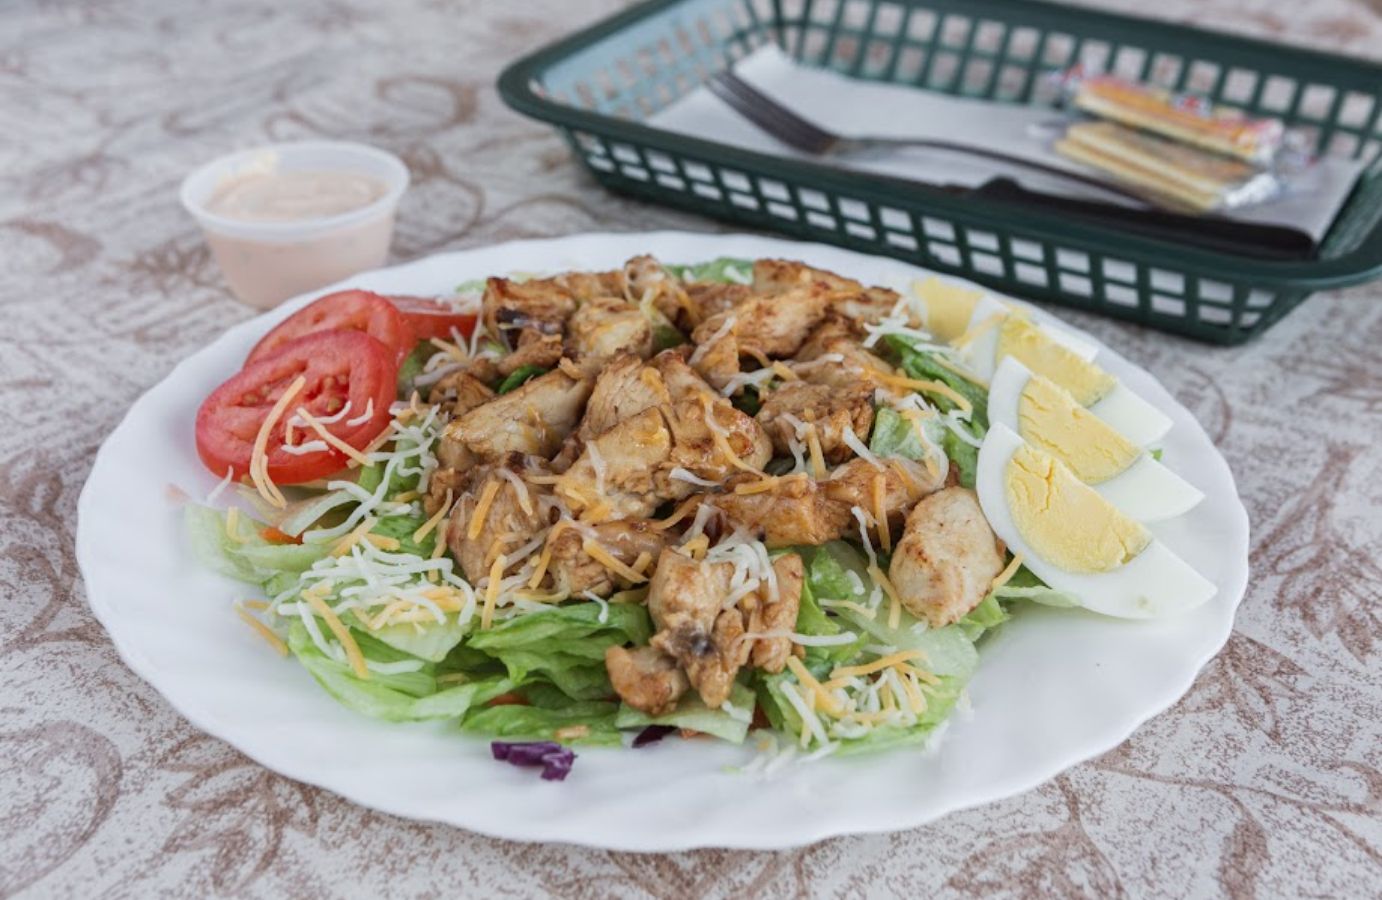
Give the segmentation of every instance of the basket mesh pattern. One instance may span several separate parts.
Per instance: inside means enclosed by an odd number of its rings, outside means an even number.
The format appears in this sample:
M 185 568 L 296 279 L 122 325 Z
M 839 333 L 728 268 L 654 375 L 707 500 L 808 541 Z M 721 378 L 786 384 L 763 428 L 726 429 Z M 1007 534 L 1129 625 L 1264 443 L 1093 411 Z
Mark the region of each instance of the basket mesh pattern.
M 771 40 L 805 64 L 833 69 L 853 77 L 1002 102 L 1052 104 L 1060 97 L 1055 73 L 1077 64 L 1209 97 L 1257 113 L 1280 117 L 1318 152 L 1363 157 L 1371 167 L 1321 249 L 1321 265 L 1378 243 L 1382 221 L 1382 80 L 1376 67 L 1184 29 L 1018 0 L 776 0 L 676 0 L 648 5 L 615 28 L 543 67 L 526 87 L 547 100 L 581 114 L 559 122 L 574 150 L 600 181 L 611 188 L 751 225 L 888 255 L 973 279 L 1006 291 L 1094 311 L 1221 343 L 1237 343 L 1263 330 L 1310 294 L 1309 279 L 1283 277 L 1270 267 L 1230 258 L 1228 266 L 1185 265 L 1173 250 L 1112 235 L 1102 239 L 1076 238 L 1009 221 L 990 206 L 942 202 L 851 173 L 798 173 L 798 166 L 747 165 L 748 155 L 730 150 L 688 152 L 681 137 L 647 129 L 621 130 L 616 123 L 639 123 L 749 52 Z

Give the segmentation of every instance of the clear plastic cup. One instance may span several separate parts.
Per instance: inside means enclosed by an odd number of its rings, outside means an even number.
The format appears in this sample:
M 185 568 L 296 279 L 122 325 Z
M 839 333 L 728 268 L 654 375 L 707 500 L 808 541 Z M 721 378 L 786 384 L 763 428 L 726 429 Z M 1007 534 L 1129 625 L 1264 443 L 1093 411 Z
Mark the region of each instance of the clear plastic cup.
M 406 166 L 394 155 L 366 145 L 346 142 L 306 141 L 267 145 L 226 155 L 194 171 L 181 183 L 180 198 L 183 205 L 197 220 L 232 292 L 244 303 L 264 310 L 286 299 L 383 264 L 389 251 L 398 203 L 410 180 Z M 209 211 L 206 206 L 226 182 L 252 171 L 262 171 L 268 166 L 280 171 L 345 171 L 378 178 L 387 188 L 381 197 L 365 206 L 339 215 L 290 221 L 252 221 L 225 217 Z

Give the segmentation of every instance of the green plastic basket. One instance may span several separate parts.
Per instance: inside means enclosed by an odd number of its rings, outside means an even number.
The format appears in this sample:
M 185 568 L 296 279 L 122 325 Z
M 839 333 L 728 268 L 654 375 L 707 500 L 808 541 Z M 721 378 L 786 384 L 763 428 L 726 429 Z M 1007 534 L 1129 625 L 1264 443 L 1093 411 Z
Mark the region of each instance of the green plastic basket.
M 556 125 L 597 179 L 611 189 L 739 223 L 895 257 L 978 281 L 1001 291 L 1102 313 L 1216 343 L 1238 344 L 1268 328 L 1316 290 L 1356 284 L 1382 275 L 1382 65 L 1157 22 L 1023 0 L 652 0 L 513 63 L 499 78 L 500 93 L 515 110 Z M 1080 63 L 1279 118 L 1308 137 L 1316 152 L 1364 157 L 1369 165 L 1312 262 L 1255 260 L 1118 232 L 1052 214 L 925 190 L 904 180 L 858 174 L 745 150 L 648 127 L 642 121 L 767 41 L 776 42 L 801 63 L 837 70 L 850 76 L 1006 103 L 1055 104 L 1060 90 L 1048 73 Z

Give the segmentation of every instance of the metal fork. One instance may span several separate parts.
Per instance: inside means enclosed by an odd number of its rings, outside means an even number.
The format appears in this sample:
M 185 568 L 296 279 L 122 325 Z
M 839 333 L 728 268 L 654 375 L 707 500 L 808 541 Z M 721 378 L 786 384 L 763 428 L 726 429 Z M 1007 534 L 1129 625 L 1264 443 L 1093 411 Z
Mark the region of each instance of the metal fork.
M 1145 205 L 1148 201 L 1145 197 L 1114 183 L 1028 159 L 980 147 L 944 140 L 888 138 L 847 138 L 825 130 L 803 118 L 728 70 L 724 70 L 705 82 L 710 91 L 759 128 L 788 145 L 811 155 L 840 157 L 873 151 L 912 148 L 939 150 L 997 161 L 1099 189 Z

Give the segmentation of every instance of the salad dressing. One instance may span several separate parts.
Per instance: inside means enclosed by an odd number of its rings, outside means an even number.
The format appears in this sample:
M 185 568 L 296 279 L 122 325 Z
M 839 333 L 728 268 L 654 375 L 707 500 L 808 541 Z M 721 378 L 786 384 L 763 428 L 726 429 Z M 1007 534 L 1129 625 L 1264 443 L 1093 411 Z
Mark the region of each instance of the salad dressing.
M 367 206 L 384 196 L 388 187 L 382 180 L 366 174 L 346 171 L 275 170 L 250 171 L 233 177 L 222 184 L 205 205 L 209 212 L 230 219 L 259 222 L 290 222 L 338 216 Z

